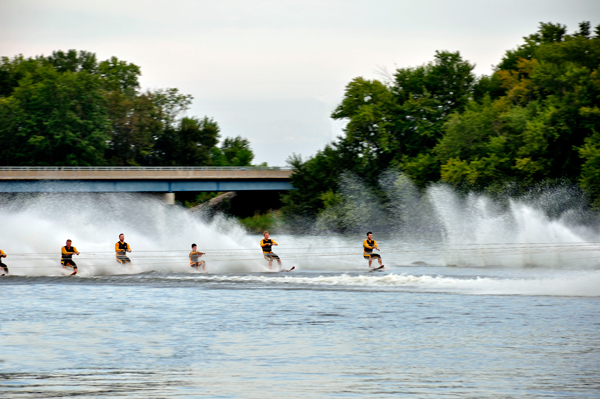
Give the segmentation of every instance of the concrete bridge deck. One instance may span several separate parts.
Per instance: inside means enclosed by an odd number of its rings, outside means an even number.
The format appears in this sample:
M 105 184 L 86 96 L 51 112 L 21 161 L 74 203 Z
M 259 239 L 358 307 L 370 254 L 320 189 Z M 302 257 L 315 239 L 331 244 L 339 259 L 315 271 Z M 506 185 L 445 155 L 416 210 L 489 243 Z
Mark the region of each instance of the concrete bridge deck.
M 291 172 L 291 168 L 271 167 L 0 167 L 0 180 L 97 180 L 114 179 L 118 180 L 147 179 L 271 179 L 289 179 Z
M 181 191 L 232 191 L 255 190 L 287 190 L 292 188 L 289 179 L 292 172 L 291 168 L 271 167 L 0 167 L 0 192 L 8 193 L 25 192 L 158 192 L 169 193 Z

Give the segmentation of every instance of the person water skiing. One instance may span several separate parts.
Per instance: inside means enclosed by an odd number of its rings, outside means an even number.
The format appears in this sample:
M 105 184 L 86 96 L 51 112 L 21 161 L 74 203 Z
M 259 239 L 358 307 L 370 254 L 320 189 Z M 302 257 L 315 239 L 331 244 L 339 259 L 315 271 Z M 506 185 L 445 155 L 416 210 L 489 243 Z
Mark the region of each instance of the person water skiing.
M 273 240 L 269 238 L 269 233 L 270 232 L 266 231 L 263 233 L 264 239 L 261 240 L 260 245 L 262 249 L 264 258 L 269 261 L 269 268 L 271 271 L 272 267 L 273 260 L 277 260 L 281 270 L 283 266 L 279 256 L 272 252 L 272 245 L 278 246 L 278 244 Z
M 7 265 L 2 262 L 2 258 L 6 258 L 7 256 L 4 252 L 4 251 L 0 249 L 0 266 L 4 271 L 4 273 L 0 276 L 8 275 L 9 271 Z
M 76 275 L 78 271 L 78 267 L 72 258 L 73 254 L 79 255 L 80 254 L 75 247 L 71 247 L 72 241 L 71 239 L 67 239 L 66 245 L 61 248 L 61 263 L 63 268 L 72 267 L 74 271 L 71 275 Z
M 192 250 L 189 255 L 190 261 L 190 266 L 196 268 L 196 270 L 199 270 L 199 267 L 202 266 L 203 272 L 206 272 L 206 265 L 205 261 L 203 261 L 199 260 L 200 257 L 206 253 L 198 252 L 197 250 L 197 246 L 194 242 L 191 247 L 192 247 Z
M 380 254 L 373 253 L 373 249 L 380 250 L 375 240 L 373 240 L 373 236 L 370 230 L 367 234 L 367 239 L 363 243 L 363 257 L 368 260 L 369 268 L 371 268 L 372 262 L 374 258 L 378 260 L 380 267 L 375 269 L 383 269 L 384 267 Z
M 117 262 L 121 264 L 126 264 L 131 262 L 131 260 L 126 256 L 126 252 L 131 252 L 131 249 L 128 243 L 124 242 L 124 235 L 122 232 L 119 236 L 119 241 L 115 244 L 116 258 Z
M 264 238 L 260 243 L 263 253 L 264 258 L 269 261 L 269 269 L 272 270 L 272 264 L 273 260 L 277 260 L 278 263 L 281 271 L 289 272 L 295 269 L 295 266 L 293 266 L 287 270 L 283 269 L 283 266 L 279 256 L 272 252 L 272 245 L 278 246 L 278 244 L 273 240 L 269 238 L 269 232 L 265 231 L 263 234 Z

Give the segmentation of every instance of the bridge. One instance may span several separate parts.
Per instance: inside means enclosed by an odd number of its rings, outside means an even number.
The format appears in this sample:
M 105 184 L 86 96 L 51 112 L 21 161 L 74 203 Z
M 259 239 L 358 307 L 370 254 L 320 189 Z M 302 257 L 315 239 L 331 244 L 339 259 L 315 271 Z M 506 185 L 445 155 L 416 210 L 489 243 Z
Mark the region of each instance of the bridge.
M 59 193 L 90 192 L 121 192 L 170 193 L 186 191 L 235 191 L 258 190 L 287 190 L 292 189 L 289 179 L 292 172 L 290 168 L 274 167 L 0 167 L 0 193 L 40 193 L 44 192 Z M 172 193 L 166 197 L 168 202 L 171 202 Z

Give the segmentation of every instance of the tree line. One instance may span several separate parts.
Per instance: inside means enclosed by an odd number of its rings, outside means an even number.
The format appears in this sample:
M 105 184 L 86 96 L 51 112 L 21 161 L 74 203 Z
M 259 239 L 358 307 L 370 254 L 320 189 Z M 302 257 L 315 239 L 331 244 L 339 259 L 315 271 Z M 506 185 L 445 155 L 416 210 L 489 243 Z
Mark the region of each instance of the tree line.
M 141 91 L 139 82 L 140 66 L 113 57 L 100 63 L 93 52 L 71 50 L 54 52 L 49 56 L 24 57 L 20 55 L 13 58 L 2 57 L 0 61 L 0 164 L 4 166 L 98 166 L 102 165 L 121 166 L 243 166 L 250 165 L 254 157 L 248 140 L 242 137 L 226 138 L 219 146 L 220 132 L 218 124 L 212 118 L 184 117 L 183 113 L 188 109 L 193 97 L 174 88 Z
M 372 80 L 357 77 L 346 86 L 344 98 L 333 112 L 332 118 L 347 121 L 343 135 L 308 159 L 294 154 L 287 160 L 293 168 L 292 183 L 296 189 L 283 195 L 284 215 L 314 218 L 342 201 L 340 190 L 346 170 L 359 177 L 379 195 L 385 197 L 385 191 L 377 188 L 380 176 L 390 170 L 399 170 L 421 189 L 439 180 L 454 185 L 458 190 L 519 193 L 541 182 L 549 185 L 565 181 L 577 185 L 589 195 L 596 207 L 600 206 L 600 25 L 591 33 L 590 22 L 581 22 L 576 32 L 568 35 L 566 25 L 542 22 L 537 32 L 525 37 L 520 45 L 506 52 L 490 76 L 474 76 L 474 64 L 463 59 L 459 52 L 437 51 L 432 62 L 420 66 L 398 69 L 388 79 Z

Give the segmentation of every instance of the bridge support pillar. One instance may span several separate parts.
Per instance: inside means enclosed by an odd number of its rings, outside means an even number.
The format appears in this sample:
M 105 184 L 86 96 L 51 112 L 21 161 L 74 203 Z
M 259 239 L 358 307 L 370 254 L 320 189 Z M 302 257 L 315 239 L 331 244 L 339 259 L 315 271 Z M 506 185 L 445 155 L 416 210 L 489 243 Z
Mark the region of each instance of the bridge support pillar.
M 175 203 L 175 193 L 164 193 L 164 200 L 166 204 L 170 205 L 174 205 Z

